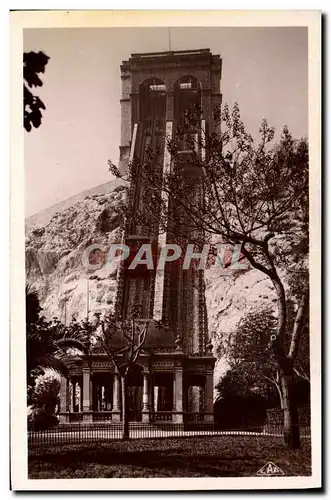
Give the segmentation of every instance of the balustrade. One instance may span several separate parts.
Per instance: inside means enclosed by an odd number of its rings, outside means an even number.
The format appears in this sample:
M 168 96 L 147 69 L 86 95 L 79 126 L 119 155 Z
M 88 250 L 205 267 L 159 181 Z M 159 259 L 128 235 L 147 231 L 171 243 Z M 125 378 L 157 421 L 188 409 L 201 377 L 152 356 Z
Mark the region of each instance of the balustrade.
M 94 422 L 107 422 L 112 421 L 112 412 L 110 411 L 102 411 L 98 412 L 94 412 L 92 413 Z
M 172 414 L 174 414 L 170 411 L 160 411 L 156 412 L 152 412 L 150 415 L 150 418 L 151 422 L 157 422 L 172 421 Z

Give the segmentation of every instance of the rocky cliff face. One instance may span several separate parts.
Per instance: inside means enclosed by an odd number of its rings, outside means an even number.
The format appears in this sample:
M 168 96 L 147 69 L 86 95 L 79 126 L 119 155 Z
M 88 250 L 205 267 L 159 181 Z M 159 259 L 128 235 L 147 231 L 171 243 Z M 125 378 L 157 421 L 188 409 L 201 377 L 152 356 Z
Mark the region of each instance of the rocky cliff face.
M 26 231 L 26 258 L 27 282 L 38 291 L 44 315 L 50 319 L 55 316 L 63 322 L 70 322 L 73 316 L 79 320 L 98 312 L 108 311 L 114 301 L 116 289 L 116 271 L 107 264 L 98 270 L 92 270 L 83 265 L 82 256 L 88 246 L 96 243 L 107 247 L 112 243 L 120 241 L 120 211 L 125 195 L 125 187 L 117 181 L 108 185 L 108 192 L 90 195 L 69 207 L 55 214 L 45 226 L 29 227 Z M 211 269 L 205 271 L 206 293 L 209 331 L 214 343 L 215 353 L 220 338 L 226 339 L 241 318 L 252 310 L 260 309 L 276 300 L 271 284 L 265 275 L 253 269 L 248 271 Z M 223 359 L 217 361 L 215 373 L 215 384 L 227 366 Z
M 125 187 L 116 183 L 108 193 L 89 196 L 61 212 L 56 213 L 46 226 L 33 227 L 27 230 L 26 239 L 26 260 L 27 282 L 38 291 L 45 316 L 49 318 L 56 316 L 63 322 L 69 322 L 74 315 L 78 321 L 86 317 L 87 311 L 91 314 L 107 310 L 112 303 L 116 286 L 116 274 L 109 266 L 105 266 L 95 272 L 83 264 L 82 257 L 84 252 L 90 245 L 97 244 L 103 245 L 107 248 L 111 243 L 120 241 L 120 210 L 125 194 Z

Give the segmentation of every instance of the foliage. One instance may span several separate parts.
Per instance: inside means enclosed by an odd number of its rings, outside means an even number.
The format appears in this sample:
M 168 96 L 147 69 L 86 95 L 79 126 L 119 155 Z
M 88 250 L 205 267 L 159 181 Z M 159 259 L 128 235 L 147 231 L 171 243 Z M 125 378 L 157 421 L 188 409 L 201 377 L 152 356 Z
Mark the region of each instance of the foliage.
M 42 115 L 41 110 L 45 110 L 46 108 L 42 100 L 37 96 L 32 93 L 30 89 L 34 87 L 41 87 L 43 83 L 38 75 L 44 73 L 46 64 L 48 63 L 49 57 L 41 51 L 39 52 L 29 52 L 23 54 L 23 74 L 24 84 L 23 88 L 24 94 L 24 127 L 26 131 L 30 132 L 33 127 L 37 128 L 41 125 Z
M 52 369 L 46 369 L 43 374 L 41 374 L 36 378 L 34 386 L 31 388 L 30 401 L 31 408 L 30 406 L 29 424 L 36 428 L 47 427 L 58 423 L 56 416 L 56 411 L 58 407 L 59 403 L 60 379 L 59 373 Z
M 135 183 L 141 176 L 144 181 L 144 190 L 141 196 L 143 202 L 132 220 L 132 208 L 129 201 L 127 209 L 132 225 L 153 221 L 160 216 L 154 208 L 159 205 L 161 209 L 161 222 L 164 229 L 168 223 L 169 218 L 178 223 L 178 216 L 185 226 L 191 230 L 204 231 L 204 238 L 213 234 L 221 237 L 228 243 L 241 243 L 248 248 L 247 253 L 253 256 L 259 250 L 257 257 L 267 266 L 269 257 L 263 252 L 263 242 L 267 243 L 271 238 L 270 233 L 282 235 L 286 233 L 297 233 L 298 225 L 307 224 L 308 180 L 308 148 L 306 140 L 294 141 L 287 127 L 284 127 L 280 143 L 273 144 L 274 131 L 264 119 L 260 128 L 260 141 L 257 145 L 246 131 L 240 116 L 239 106 L 235 104 L 232 114 L 226 105 L 220 116 L 221 135 L 201 133 L 200 125 L 195 125 L 196 134 L 192 134 L 192 123 L 200 123 L 196 116 L 202 111 L 196 109 L 186 114 L 186 126 L 174 140 L 167 138 L 169 148 L 175 161 L 173 169 L 168 172 L 162 172 L 162 156 L 160 151 L 147 150 L 143 165 L 137 159 L 129 167 L 129 173 L 125 180 Z M 196 144 L 192 144 L 190 157 L 182 157 L 178 152 L 178 141 L 183 134 L 189 143 L 195 137 Z M 123 177 L 117 168 L 109 161 L 110 169 L 115 175 Z M 206 152 L 206 159 L 202 161 L 199 152 L 203 146 Z M 193 196 L 195 188 L 205 193 L 203 197 Z M 195 167 L 188 172 L 184 169 L 188 162 Z M 177 209 L 169 213 L 169 200 Z M 175 232 L 179 231 L 180 224 L 176 224 Z M 199 178 L 199 189 L 195 184 Z M 161 199 L 161 190 L 165 196 Z
M 217 386 L 218 391 L 220 396 L 224 398 L 234 395 L 245 397 L 254 393 L 267 396 L 272 386 L 278 384 L 277 373 L 277 364 L 274 351 L 272 347 L 272 336 L 275 332 L 277 322 L 270 309 L 249 313 L 239 324 L 237 328 L 230 336 L 228 345 L 221 344 L 218 351 L 218 355 L 225 356 L 229 364 L 229 370 L 220 381 Z
M 47 413 L 54 413 L 56 406 L 58 403 L 58 399 L 60 387 L 60 377 L 59 373 L 52 369 L 46 369 L 43 375 L 38 376 L 35 383 L 32 400 L 32 404 L 43 409 Z
M 234 394 L 245 396 L 255 393 L 268 397 L 271 390 L 277 389 L 278 396 L 281 406 L 283 405 L 278 362 L 273 347 L 273 339 L 276 334 L 277 321 L 271 309 L 264 309 L 249 313 L 238 325 L 236 329 L 230 336 L 229 342 L 221 344 L 218 352 L 219 356 L 225 356 L 229 364 L 229 370 L 218 384 L 217 388 L 221 397 L 226 397 Z M 309 346 L 308 325 L 306 324 L 303 334 L 299 353 L 295 360 L 295 372 L 297 377 L 309 382 Z M 287 330 L 287 339 L 286 343 L 288 348 L 295 318 L 295 314 L 293 310 L 293 303 L 288 303 L 289 328 Z
M 277 321 L 269 308 L 264 310 L 251 312 L 247 314 L 245 318 L 239 323 L 236 331 L 230 339 L 230 346 L 227 355 L 232 367 L 238 366 L 244 364 L 249 364 L 255 372 L 265 369 L 273 368 L 275 364 L 275 356 L 272 347 L 272 340 L 276 330 Z
M 214 408 L 214 417 L 216 430 L 233 430 L 237 429 L 244 430 L 250 430 L 253 432 L 261 432 L 264 428 L 266 420 L 266 409 L 268 405 L 268 400 L 252 391 L 245 392 L 241 390 L 240 385 L 236 387 L 237 391 L 233 392 L 234 386 L 231 384 L 229 388 L 230 390 L 225 392 L 223 398 L 219 398 L 215 401 Z
M 51 321 L 47 321 L 41 313 L 42 309 L 40 305 L 37 292 L 26 287 L 26 339 L 27 361 L 26 365 L 28 386 L 28 400 L 30 399 L 35 383 L 37 376 L 44 373 L 45 368 L 52 368 L 62 373 L 67 373 L 68 368 L 66 364 L 68 348 L 75 348 L 85 352 L 89 349 L 90 336 L 91 326 L 85 322 L 78 323 L 74 318 L 68 326 L 63 325 L 56 317 Z

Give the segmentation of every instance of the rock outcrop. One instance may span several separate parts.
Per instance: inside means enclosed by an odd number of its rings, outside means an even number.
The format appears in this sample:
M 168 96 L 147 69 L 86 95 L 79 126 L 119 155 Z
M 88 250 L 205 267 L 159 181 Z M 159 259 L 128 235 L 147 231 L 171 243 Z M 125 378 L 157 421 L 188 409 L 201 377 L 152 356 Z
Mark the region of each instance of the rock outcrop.
M 49 318 L 56 317 L 63 322 L 70 322 L 73 316 L 79 321 L 87 316 L 92 317 L 94 313 L 107 311 L 113 305 L 116 289 L 116 272 L 108 264 L 95 271 L 83 265 L 82 258 L 84 252 L 90 245 L 97 244 L 104 245 L 106 249 L 111 243 L 120 242 L 121 234 L 119 227 L 121 220 L 121 208 L 126 192 L 124 184 L 117 182 L 107 184 L 107 191 L 87 196 L 52 216 L 46 226 L 27 226 L 26 243 L 26 259 L 27 281 L 38 292 L 45 316 Z M 271 283 L 265 275 L 253 269 L 247 271 L 214 269 L 210 268 L 205 273 L 207 310 L 210 335 L 213 341 L 215 354 L 220 339 L 225 340 L 240 320 L 250 311 L 270 305 L 275 298 Z M 221 358 L 216 365 L 215 384 L 227 366 Z

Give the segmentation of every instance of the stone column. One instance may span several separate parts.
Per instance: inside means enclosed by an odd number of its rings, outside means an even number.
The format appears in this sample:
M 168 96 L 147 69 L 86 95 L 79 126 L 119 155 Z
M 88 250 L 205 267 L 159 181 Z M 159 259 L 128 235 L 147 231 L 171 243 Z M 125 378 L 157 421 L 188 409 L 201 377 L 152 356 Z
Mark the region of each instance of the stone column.
M 191 413 L 199 413 L 200 409 L 199 404 L 200 388 L 197 386 L 193 385 L 189 385 L 188 388 L 188 406 L 187 411 Z
M 77 385 L 78 395 L 80 397 L 77 397 L 78 405 L 78 412 L 80 413 L 82 410 L 82 385 L 80 381 L 77 381 Z
M 83 396 L 83 407 L 82 409 L 84 413 L 83 416 L 83 421 L 86 422 L 91 422 L 92 420 L 91 404 L 90 397 L 90 367 L 88 366 L 84 366 L 83 369 L 83 386 L 82 390 Z
M 149 404 L 149 377 L 149 373 L 147 372 L 143 372 L 143 400 L 142 417 L 142 421 L 145 422 L 149 422 L 149 409 L 150 411 Z
M 114 373 L 113 388 L 113 399 L 112 420 L 115 421 L 120 421 L 121 417 L 120 398 L 121 394 L 120 381 L 120 377 L 118 373 Z
M 73 385 L 71 380 L 70 379 L 68 383 L 69 397 L 69 410 L 72 414 L 74 405 L 73 396 Z
M 174 94 L 173 90 L 168 90 L 166 94 L 166 121 L 173 121 L 174 119 Z
M 209 116 L 211 116 L 210 108 L 211 104 L 211 99 L 210 90 L 207 88 L 206 88 L 202 90 L 202 106 L 203 118 L 207 118 L 207 120 Z
M 100 387 L 100 411 L 104 411 L 104 404 L 103 406 L 104 400 L 104 384 L 103 381 Z
M 101 388 L 100 379 L 98 376 L 98 379 L 96 393 L 97 411 L 100 412 L 101 410 Z
M 159 397 L 158 399 L 159 393 L 159 388 L 158 386 L 154 386 L 153 389 L 153 402 L 154 406 L 153 407 L 153 411 L 156 412 L 158 411 Z
M 122 91 L 121 100 L 120 99 L 121 107 L 121 137 L 120 156 L 119 167 L 122 173 L 126 171 L 127 169 L 129 155 L 131 136 L 131 115 L 132 111 L 130 94 L 132 90 L 131 76 L 129 68 L 122 66 L 121 69 Z
M 60 423 L 68 423 L 69 421 L 69 388 L 68 379 L 63 375 L 61 375 L 60 396 Z
M 175 366 L 175 372 L 174 376 L 175 380 L 174 387 L 174 408 L 175 406 L 174 422 L 179 423 L 183 423 L 183 370 L 182 366 Z
M 213 410 L 213 394 L 214 390 L 213 371 L 207 371 L 205 381 L 205 406 L 206 410 L 205 419 L 204 417 L 205 422 L 209 422 L 213 423 L 214 421 Z
M 110 403 L 111 398 L 110 391 L 110 387 L 108 383 L 105 387 L 105 391 L 106 407 L 106 411 L 110 411 L 111 410 Z
M 75 412 L 76 412 L 76 383 L 75 379 L 73 379 L 72 384 L 72 411 Z
M 90 377 L 89 393 L 90 405 L 90 409 L 93 413 L 93 377 Z

